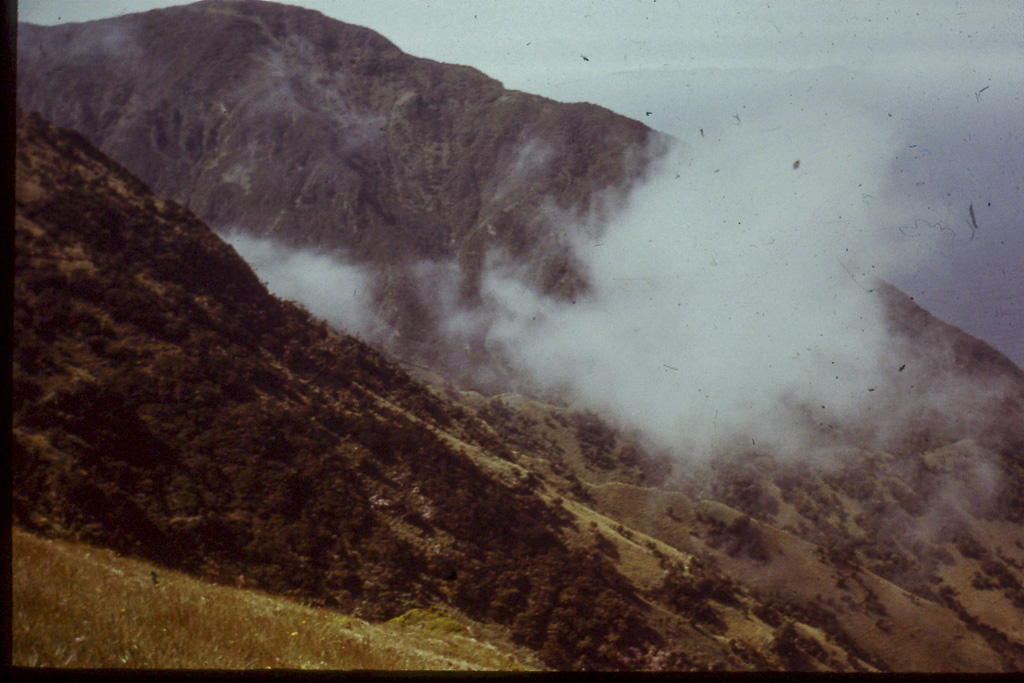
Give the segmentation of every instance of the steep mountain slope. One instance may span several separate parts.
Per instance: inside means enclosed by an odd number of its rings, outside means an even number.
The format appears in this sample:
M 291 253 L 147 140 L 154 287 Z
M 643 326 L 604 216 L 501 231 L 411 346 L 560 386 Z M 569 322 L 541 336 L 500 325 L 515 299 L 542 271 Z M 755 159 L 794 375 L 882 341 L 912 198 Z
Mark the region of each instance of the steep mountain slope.
M 825 633 L 832 645 L 877 669 L 942 671 L 984 668 L 1019 670 L 1024 666 L 1024 561 L 1021 491 L 1024 480 L 1020 451 L 1003 451 L 969 438 L 936 447 L 907 447 L 891 452 L 836 445 L 799 461 L 784 461 L 752 449 L 700 465 L 646 453 L 637 440 L 616 432 L 593 415 L 580 414 L 511 395 L 486 400 L 467 392 L 462 399 L 508 439 L 510 446 L 531 454 L 531 466 L 563 490 L 572 491 L 591 509 L 616 521 L 625 538 L 650 538 L 700 559 L 755 597 L 746 607 L 775 628 L 786 667 L 843 669 L 852 665 L 841 658 L 830 660 L 825 646 L 790 636 L 786 623 L 793 619 L 799 633 Z M 1021 433 L 1019 416 L 1001 424 L 1004 432 Z M 681 594 L 668 573 L 661 588 L 669 595 Z
M 55 130 L 36 115 L 22 115 L 18 127 L 15 307 L 13 505 L 15 524 L 49 535 L 79 538 L 214 580 L 256 587 L 372 618 L 390 618 L 421 606 L 475 620 L 482 635 L 523 645 L 553 667 L 852 670 L 1020 670 L 1024 532 L 1021 526 L 1020 379 L 977 343 L 951 332 L 922 312 L 901 319 L 918 341 L 935 335 L 954 349 L 945 361 L 1006 377 L 1016 392 L 989 425 L 1001 433 L 968 433 L 937 448 L 925 438 L 890 452 L 834 446 L 829 459 L 786 464 L 753 451 L 690 470 L 591 416 L 513 395 L 489 398 L 442 384 L 418 382 L 379 354 L 268 294 L 242 260 L 186 209 L 159 197 L 77 134 Z
M 78 136 L 57 133 L 31 116 L 19 132 L 15 389 L 14 514 L 19 524 L 53 533 L 81 533 L 87 538 L 173 566 L 360 610 L 368 615 L 393 616 L 419 601 L 449 601 L 470 606 L 486 572 L 522 585 L 527 596 L 534 581 L 515 568 L 523 551 L 588 578 L 640 643 L 655 636 L 621 594 L 599 586 L 622 581 L 611 567 L 585 561 L 558 540 L 563 518 L 501 459 L 502 447 L 471 422 L 458 427 L 448 409 L 375 353 L 351 339 L 343 339 L 267 293 L 242 261 L 186 210 L 157 198 Z M 489 450 L 496 473 L 484 471 L 466 451 Z
M 80 24 L 18 27 L 18 105 L 78 131 L 161 193 L 187 206 L 216 229 L 241 231 L 334 252 L 341 249 L 355 261 L 382 267 L 376 299 L 386 319 L 401 332 L 395 348 L 441 362 L 447 350 L 437 347 L 430 292 L 423 292 L 408 267 L 421 262 L 457 262 L 462 270 L 461 296 L 472 302 L 487 252 L 497 250 L 529 266 L 533 283 L 543 291 L 568 297 L 580 289 L 582 273 L 566 254 L 554 217 L 597 214 L 666 147 L 666 138 L 636 122 L 590 104 L 563 104 L 508 89 L 476 70 L 411 57 L 374 32 L 295 7 L 245 0 L 207 2 Z
M 441 605 L 492 623 L 515 641 L 536 649 L 551 666 L 628 667 L 635 652 L 674 651 L 665 638 L 686 625 L 654 628 L 646 615 L 654 609 L 611 561 L 600 556 L 575 530 L 574 517 L 547 486 L 522 466 L 488 425 L 432 394 L 362 343 L 338 335 L 300 310 L 269 295 L 241 259 L 188 211 L 157 196 L 77 134 L 56 131 L 34 114 L 18 117 L 13 492 L 14 522 L 36 531 L 78 537 L 208 577 L 258 587 L 375 617 L 393 617 L 414 606 Z M 693 634 L 692 662 L 704 667 L 717 660 L 743 665 L 705 635 Z

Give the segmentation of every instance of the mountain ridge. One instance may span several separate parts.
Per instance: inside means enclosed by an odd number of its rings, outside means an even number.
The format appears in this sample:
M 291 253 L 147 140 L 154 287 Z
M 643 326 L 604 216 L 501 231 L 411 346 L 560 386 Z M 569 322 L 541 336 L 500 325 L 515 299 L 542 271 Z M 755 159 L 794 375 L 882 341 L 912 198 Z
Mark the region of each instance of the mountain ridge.
M 150 111 L 120 105 L 148 94 L 102 83 L 88 70 L 116 63 L 130 37 L 186 43 L 189 21 L 210 15 L 209 50 L 240 25 L 237 59 L 215 67 L 200 60 L 160 76 L 166 89 L 198 87 L 180 74 L 203 68 L 259 74 L 257 90 L 287 84 L 265 127 L 236 124 L 264 157 L 307 130 L 289 116 L 332 92 L 289 80 L 281 49 L 302 64 L 321 51 L 379 85 L 377 97 L 401 111 L 387 125 L 422 126 L 438 140 L 404 131 L 406 147 L 347 147 L 348 174 L 339 183 L 353 212 L 329 224 L 393 261 L 377 293 L 397 331 L 430 342 L 436 326 L 401 253 L 459 250 L 466 303 L 474 297 L 472 274 L 491 248 L 534 263 L 531 284 L 557 299 L 586 285 L 573 264 L 556 260 L 559 236 L 542 222 L 582 204 L 598 214 L 618 201 L 658 153 L 641 144 L 645 129 L 599 113 L 513 94 L 502 106 L 530 114 L 534 127 L 485 130 L 487 155 L 464 154 L 467 197 L 489 195 L 490 223 L 473 201 L 451 210 L 475 217 L 463 233 L 406 220 L 388 187 L 415 203 L 447 200 L 432 172 L 445 168 L 443 143 L 453 132 L 435 126 L 475 111 L 463 91 L 483 75 L 463 68 L 442 90 L 388 90 L 388 70 L 416 75 L 422 63 L 357 30 L 329 49 L 315 45 L 340 29 L 309 11 L 245 2 L 201 4 L 158 23 L 165 11 L 65 29 L 25 31 L 28 59 L 19 64 L 19 102 L 51 97 L 50 111 L 93 126 L 90 135 L 54 129 L 37 114 L 18 114 L 14 393 L 14 507 L 17 524 L 45 534 L 85 539 L 218 581 L 250 585 L 378 619 L 421 608 L 451 610 L 559 668 L 891 670 L 1021 670 L 1024 567 L 1013 558 L 1024 546 L 1019 519 L 1024 513 L 1024 373 L 989 346 L 932 317 L 899 291 L 881 283 L 870 295 L 886 299 L 896 382 L 875 392 L 869 420 L 837 427 L 806 416 L 818 440 L 813 457 L 781 460 L 751 444 L 698 463 L 656 448 L 603 416 L 512 393 L 474 393 L 443 363 L 446 352 L 463 364 L 479 349 L 440 349 L 427 363 L 441 375 L 395 361 L 268 293 L 252 270 L 189 209 L 195 196 L 164 199 L 88 140 L 117 135 L 154 174 L 199 183 L 174 165 L 223 146 L 225 130 L 202 127 L 211 112 L 198 109 L 194 120 L 157 98 Z M 269 227 L 302 197 L 309 173 L 269 209 Z M 374 118 L 347 123 L 335 141 L 345 146 L 378 129 Z M 393 174 L 402 150 L 422 162 L 420 175 Z M 501 178 L 519 167 L 521 182 L 481 190 L 477 177 Z M 392 249 L 394 231 L 411 230 L 423 242 Z M 598 141 L 585 124 L 601 118 L 614 134 Z M 264 180 L 288 178 L 282 152 Z M 879 437 L 873 419 L 898 428 Z
M 553 668 L 1016 670 L 1021 666 L 1012 618 L 1024 605 L 1024 589 L 1012 549 L 1024 547 L 1020 525 L 1006 525 L 1020 511 L 1020 463 L 967 440 L 921 453 L 835 452 L 835 465 L 774 463 L 769 456 L 746 453 L 692 471 L 667 456 L 653 454 L 597 417 L 510 394 L 491 398 L 443 384 L 421 385 L 373 350 L 268 294 L 242 260 L 187 210 L 152 193 L 78 134 L 55 130 L 36 115 L 20 115 L 18 128 L 14 388 L 13 512 L 15 524 L 46 535 L 85 540 L 215 581 L 252 586 L 364 616 L 387 618 L 417 608 L 454 609 L 500 639 L 530 649 Z M 1007 467 L 1000 491 L 989 491 L 992 468 Z M 969 502 L 963 510 L 950 509 L 950 499 Z
M 417 353 L 428 354 L 439 333 L 421 311 L 431 303 L 409 271 L 418 262 L 457 262 L 462 274 L 457 290 L 464 301 L 473 302 L 488 252 L 499 250 L 530 269 L 532 283 L 545 292 L 569 298 L 584 286 L 580 267 L 565 250 L 566 238 L 546 215 L 599 215 L 669 145 L 669 137 L 591 103 L 565 104 L 502 88 L 500 83 L 469 67 L 442 64 L 407 55 L 375 32 L 329 19 L 317 12 L 267 2 L 239 1 L 194 4 L 76 25 L 45 27 L 23 25 L 19 32 L 18 105 L 79 131 L 159 191 L 189 207 L 219 231 L 237 231 L 348 257 L 380 269 L 375 295 L 382 314 Z

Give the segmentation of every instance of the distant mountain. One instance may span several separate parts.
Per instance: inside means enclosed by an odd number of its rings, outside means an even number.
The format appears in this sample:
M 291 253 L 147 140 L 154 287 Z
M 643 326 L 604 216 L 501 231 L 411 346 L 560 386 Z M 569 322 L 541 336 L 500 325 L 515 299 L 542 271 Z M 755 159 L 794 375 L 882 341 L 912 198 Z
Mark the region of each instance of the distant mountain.
M 424 385 L 368 347 L 270 295 L 243 261 L 186 208 L 161 198 L 79 135 L 19 114 L 17 144 L 12 489 L 14 524 L 46 535 L 82 539 L 221 582 L 260 588 L 372 618 L 393 617 L 418 606 L 476 621 L 483 636 L 528 648 L 550 667 L 623 669 L 1020 670 L 1024 600 L 1021 451 L 996 447 L 982 434 L 936 445 L 920 441 L 889 453 L 836 445 L 825 459 L 787 463 L 753 452 L 687 470 L 591 416 L 511 394 L 490 399 L 438 383 Z M 1002 366 L 966 341 L 949 361 Z M 943 330 L 923 313 L 902 320 L 922 340 Z M 1020 413 L 1010 417 L 1000 444 L 1006 446 Z
M 570 297 L 581 288 L 583 275 L 565 248 L 564 216 L 597 214 L 625 190 L 668 145 L 667 137 L 591 103 L 564 104 L 508 89 L 475 69 L 411 57 L 371 30 L 333 20 L 314 11 L 266 2 L 216 0 L 79 24 L 18 27 L 18 105 L 78 131 L 160 193 L 181 202 L 218 230 L 237 230 L 332 252 L 342 248 L 353 260 L 382 268 L 377 300 L 383 314 L 402 334 L 400 349 L 439 362 L 432 292 L 423 292 L 406 267 L 419 261 L 458 262 L 463 275 L 462 296 L 472 302 L 487 251 L 497 248 L 530 268 L 532 283 L 546 293 Z

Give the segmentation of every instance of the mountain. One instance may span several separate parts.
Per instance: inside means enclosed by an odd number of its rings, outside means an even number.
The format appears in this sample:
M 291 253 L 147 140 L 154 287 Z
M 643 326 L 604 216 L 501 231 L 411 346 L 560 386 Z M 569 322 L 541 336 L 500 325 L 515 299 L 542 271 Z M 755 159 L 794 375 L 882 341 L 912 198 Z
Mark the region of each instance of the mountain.
M 488 258 L 503 252 L 533 289 L 568 301 L 587 288 L 586 272 L 562 247 L 575 230 L 601 230 L 601 221 L 657 161 L 670 140 L 596 106 L 559 104 L 502 88 L 472 69 L 414 59 L 375 34 L 298 8 L 255 2 L 207 2 L 86 24 L 19 28 L 18 101 L 82 132 L 56 129 L 37 114 L 18 114 L 12 506 L 16 524 L 35 533 L 86 541 L 212 581 L 257 588 L 378 621 L 425 609 L 471 623 L 480 639 L 528 652 L 549 668 L 1020 671 L 1024 652 L 1024 372 L 983 342 L 939 321 L 887 283 L 863 289 L 884 308 L 892 367 L 856 420 L 831 422 L 806 409 L 807 453 L 782 458 L 749 440 L 704 462 L 652 443 L 598 415 L 504 389 L 518 382 L 466 384 L 500 361 L 477 339 L 456 345 L 439 333 L 448 312 L 416 273 L 421 265 L 454 262 L 463 310 L 482 309 L 480 276 Z M 397 361 L 268 293 L 252 270 L 207 224 L 221 232 L 239 230 L 353 259 L 373 270 L 375 305 L 395 334 L 382 345 L 441 372 Z
M 615 567 L 568 544 L 569 516 L 520 465 L 486 425 L 433 395 L 379 355 L 352 338 L 342 338 L 294 306 L 270 296 L 244 262 L 186 209 L 158 197 L 77 134 L 58 132 L 34 115 L 19 118 L 17 195 L 13 506 L 15 521 L 30 529 L 83 538 L 202 575 L 267 589 L 380 618 L 394 617 L 414 605 L 442 602 L 513 625 L 520 641 L 541 646 L 549 625 L 552 593 L 602 641 L 617 635 L 639 646 L 661 642 L 644 620 L 639 602 Z M 555 663 L 622 664 L 614 657 L 569 647 Z M 487 593 L 502 584 L 507 607 Z
M 490 398 L 437 382 L 426 386 L 367 346 L 269 294 L 239 256 L 186 208 L 160 197 L 76 133 L 55 129 L 33 113 L 18 118 L 13 445 L 14 524 L 37 533 L 88 541 L 218 582 L 255 587 L 368 618 L 391 618 L 416 608 L 446 611 L 477 624 L 482 637 L 527 648 L 556 668 L 795 669 L 824 670 L 1020 670 L 1022 590 L 1021 462 L 969 438 L 921 452 L 884 453 L 837 449 L 827 467 L 749 455 L 687 472 L 591 415 L 513 395 Z
M 461 267 L 460 297 L 471 303 L 478 294 L 478 278 L 488 253 L 499 250 L 531 269 L 531 282 L 545 292 L 569 297 L 581 289 L 583 273 L 564 247 L 569 236 L 556 231 L 555 217 L 599 215 L 668 145 L 668 137 L 590 103 L 564 104 L 503 88 L 500 83 L 471 68 L 411 57 L 373 31 L 326 18 L 318 12 L 266 2 L 217 0 L 85 23 L 46 27 L 20 24 L 18 39 L 18 105 L 78 131 L 160 193 L 182 203 L 217 230 L 234 230 L 334 253 L 380 269 L 376 299 L 383 316 L 402 336 L 392 340 L 396 349 L 451 368 L 464 349 L 438 349 L 432 292 L 423 292 L 410 267 L 423 262 L 456 263 Z

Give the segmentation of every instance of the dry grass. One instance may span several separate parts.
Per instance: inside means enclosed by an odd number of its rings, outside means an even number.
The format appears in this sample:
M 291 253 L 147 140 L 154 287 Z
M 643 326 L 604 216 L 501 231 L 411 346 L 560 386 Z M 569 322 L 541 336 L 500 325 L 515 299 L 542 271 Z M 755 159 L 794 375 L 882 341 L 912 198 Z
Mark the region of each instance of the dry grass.
M 441 619 L 446 628 L 434 628 L 422 613 L 385 624 L 374 624 L 249 590 L 218 586 L 86 545 L 43 539 L 17 529 L 13 530 L 12 576 L 13 582 L 13 664 L 17 666 L 96 668 L 253 669 L 267 668 L 356 670 L 524 669 L 513 653 L 473 638 L 468 628 L 453 628 L 451 618 Z

